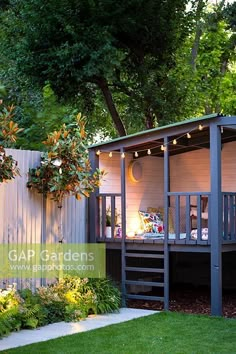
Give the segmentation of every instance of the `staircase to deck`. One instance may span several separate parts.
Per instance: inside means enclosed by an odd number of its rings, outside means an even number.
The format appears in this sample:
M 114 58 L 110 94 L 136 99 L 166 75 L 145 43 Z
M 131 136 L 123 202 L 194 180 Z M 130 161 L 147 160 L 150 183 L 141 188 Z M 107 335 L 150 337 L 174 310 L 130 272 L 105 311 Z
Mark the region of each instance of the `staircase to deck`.
M 125 294 L 125 298 L 128 299 L 152 301 L 158 301 L 165 302 L 165 297 L 164 295 L 167 284 L 165 286 L 165 281 L 166 277 L 165 270 L 166 265 L 164 248 L 163 246 L 163 250 L 154 251 L 132 250 L 124 250 L 123 263 L 123 279 Z

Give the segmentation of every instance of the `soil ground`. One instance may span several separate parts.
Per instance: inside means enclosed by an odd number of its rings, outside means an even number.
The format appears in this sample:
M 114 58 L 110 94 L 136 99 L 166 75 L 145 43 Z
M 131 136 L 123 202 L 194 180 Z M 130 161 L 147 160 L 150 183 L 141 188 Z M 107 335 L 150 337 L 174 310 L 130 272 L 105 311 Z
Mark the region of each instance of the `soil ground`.
M 197 314 L 205 314 L 210 315 L 210 291 L 205 288 L 195 288 L 183 286 L 184 287 L 179 286 L 178 288 L 171 289 L 170 294 L 170 303 L 169 307 L 170 311 L 182 312 L 186 313 Z M 223 316 L 229 318 L 236 318 L 236 291 L 223 291 Z M 155 301 L 133 300 L 128 300 L 127 306 L 133 308 L 147 309 L 158 310 L 163 310 L 163 303 Z

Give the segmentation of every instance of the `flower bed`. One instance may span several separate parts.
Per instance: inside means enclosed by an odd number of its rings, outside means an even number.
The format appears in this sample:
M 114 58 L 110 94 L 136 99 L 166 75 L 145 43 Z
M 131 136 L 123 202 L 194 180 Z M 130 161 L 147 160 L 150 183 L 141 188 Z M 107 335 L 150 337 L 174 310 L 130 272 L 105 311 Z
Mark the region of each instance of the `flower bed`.
M 8 333 L 25 328 L 33 328 L 60 321 L 78 321 L 86 317 L 90 314 L 95 314 L 112 312 L 118 310 L 120 306 L 120 292 L 109 279 L 92 279 L 67 276 L 46 287 L 40 287 L 34 293 L 29 289 L 24 289 L 18 292 L 14 286 L 10 286 L 6 289 L 0 289 L 0 338 Z

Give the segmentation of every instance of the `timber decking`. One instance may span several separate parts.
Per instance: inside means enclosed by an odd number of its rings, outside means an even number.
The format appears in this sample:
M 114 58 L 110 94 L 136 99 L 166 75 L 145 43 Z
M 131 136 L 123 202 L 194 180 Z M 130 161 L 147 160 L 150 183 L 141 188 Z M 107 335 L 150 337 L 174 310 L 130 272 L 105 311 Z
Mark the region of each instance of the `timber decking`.
M 187 240 L 169 240 L 168 242 L 169 252 L 196 252 L 211 253 L 211 244 L 206 241 L 202 241 L 200 244 L 193 240 L 191 243 L 182 242 Z M 164 239 L 145 239 L 141 240 L 131 239 L 126 239 L 125 242 L 126 250 L 132 249 L 132 250 L 136 249 L 145 250 L 163 250 Z M 105 239 L 97 239 L 98 244 L 101 242 L 106 244 L 107 249 L 122 249 L 122 239 L 118 238 L 110 239 Z M 230 241 L 222 240 L 222 252 L 236 251 L 236 241 Z

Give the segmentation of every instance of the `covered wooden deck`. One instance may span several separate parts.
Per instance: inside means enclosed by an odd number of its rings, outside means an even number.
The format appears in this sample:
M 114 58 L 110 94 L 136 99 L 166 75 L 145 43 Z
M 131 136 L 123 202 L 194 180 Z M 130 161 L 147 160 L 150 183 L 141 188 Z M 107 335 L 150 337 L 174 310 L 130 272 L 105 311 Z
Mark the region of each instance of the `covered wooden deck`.
M 236 116 L 223 117 L 217 114 L 207 116 L 197 118 L 119 138 L 91 146 L 89 150 L 91 164 L 94 171 L 98 167 L 102 155 L 117 156 L 116 162 L 113 158 L 105 160 L 111 168 L 117 163 L 113 171 L 114 179 L 105 190 L 98 190 L 89 197 L 89 242 L 105 242 L 107 249 L 117 248 L 121 250 L 120 254 L 121 260 L 120 265 L 123 301 L 131 296 L 127 291 L 129 282 L 134 281 L 139 285 L 139 275 L 144 272 L 163 275 L 162 281 L 154 285 L 163 287 L 164 293 L 161 299 L 164 303 L 164 307 L 167 311 L 169 307 L 169 296 L 170 252 L 208 252 L 210 256 L 210 263 L 211 313 L 218 316 L 222 314 L 222 252 L 235 251 L 236 243 L 236 193 L 235 170 Z M 142 206 L 146 208 L 159 205 L 163 210 L 163 219 L 164 233 L 160 235 L 141 234 L 138 230 L 132 230 L 130 213 L 134 214 L 138 212 Z M 134 197 L 137 190 L 130 183 L 128 179 L 128 166 L 130 161 L 136 161 L 143 158 L 144 176 L 152 175 L 148 178 L 144 178 L 142 193 L 140 199 Z M 151 264 L 156 265 L 149 269 L 144 266 L 130 266 L 130 262 L 136 257 L 142 259 L 152 259 Z M 111 223 L 111 237 L 107 237 L 106 228 L 106 213 L 108 205 L 110 209 Z M 184 175 L 182 170 L 190 155 L 194 173 L 189 168 Z M 117 234 L 116 212 L 117 204 L 121 215 L 119 226 L 120 230 Z M 195 220 L 193 225 L 191 217 L 191 206 L 195 204 Z M 174 230 L 170 230 L 170 211 L 172 211 Z M 207 198 L 208 210 L 203 210 L 203 197 Z M 145 192 L 152 183 L 153 189 L 149 190 L 149 199 L 145 197 Z M 134 272 L 138 278 L 134 280 L 128 276 Z M 205 164 L 201 169 L 198 165 L 204 158 Z M 156 262 L 161 259 L 161 266 Z M 146 202 L 140 202 L 143 197 Z M 226 167 L 227 174 L 223 175 Z M 129 228 L 134 235 L 130 235 Z
M 228 192 L 222 192 L 222 220 L 221 218 L 222 228 L 221 235 L 213 235 L 211 231 L 211 192 L 206 192 L 202 193 L 198 192 L 191 192 L 187 193 L 183 192 L 168 192 L 168 197 L 172 199 L 174 214 L 174 233 L 169 232 L 169 219 L 170 208 L 168 208 L 167 215 L 165 219 L 166 223 L 163 234 L 155 234 L 147 235 L 143 234 L 130 236 L 122 234 L 122 227 L 116 225 L 116 207 L 122 194 L 114 193 L 102 193 L 97 196 L 98 210 L 98 216 L 100 219 L 100 226 L 96 239 L 97 242 L 105 242 L 108 248 L 120 248 L 124 241 L 129 248 L 136 247 L 148 249 L 159 248 L 163 247 L 165 238 L 167 238 L 170 251 L 190 252 L 210 252 L 211 248 L 211 239 L 216 237 L 221 239 L 222 248 L 222 252 L 230 251 L 236 250 L 236 193 Z M 193 237 L 191 217 L 191 199 L 196 200 L 196 208 L 197 214 L 195 222 L 195 232 Z M 111 234 L 107 238 L 106 231 L 106 212 L 109 204 L 111 219 Z M 207 199 L 208 209 L 207 214 L 207 221 L 202 219 L 202 205 L 201 201 L 203 196 Z M 203 239 L 202 229 L 207 231 L 207 239 Z

